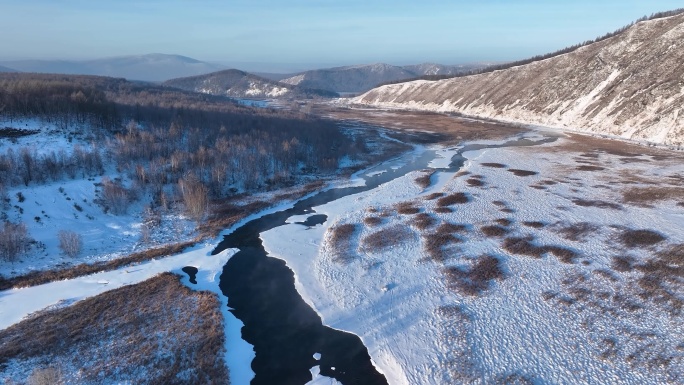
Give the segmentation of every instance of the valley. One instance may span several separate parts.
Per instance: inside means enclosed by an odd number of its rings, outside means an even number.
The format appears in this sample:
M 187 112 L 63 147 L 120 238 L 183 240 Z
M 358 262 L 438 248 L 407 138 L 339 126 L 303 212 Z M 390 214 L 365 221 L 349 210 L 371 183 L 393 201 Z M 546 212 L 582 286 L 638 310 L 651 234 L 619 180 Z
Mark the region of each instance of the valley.
M 384 63 L 335 66 L 289 73 L 247 72 L 178 55 L 150 54 L 91 60 L 2 60 L 0 70 L 0 382 L 7 384 L 332 384 L 655 385 L 684 383 L 684 97 L 684 9 L 652 14 L 604 36 L 546 54 L 504 63 L 389 65 Z

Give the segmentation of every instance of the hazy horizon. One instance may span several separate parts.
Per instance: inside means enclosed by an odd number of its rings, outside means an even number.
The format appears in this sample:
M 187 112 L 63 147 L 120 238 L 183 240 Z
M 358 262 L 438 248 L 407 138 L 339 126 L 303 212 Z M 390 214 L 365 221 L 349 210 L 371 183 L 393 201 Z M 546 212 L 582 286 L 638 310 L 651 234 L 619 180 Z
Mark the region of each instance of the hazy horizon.
M 66 0 L 57 4 L 47 0 L 7 0 L 0 18 L 0 33 L 7 38 L 0 41 L 0 61 L 29 60 L 84 60 L 154 53 L 174 54 L 248 70 L 280 72 L 378 62 L 400 65 L 425 63 L 456 64 L 511 61 L 549 52 L 603 35 L 646 15 L 680 7 L 678 1 L 608 0 L 600 3 L 586 0 L 547 3 L 536 0 L 507 1 L 487 0 L 475 4 L 464 1 L 445 2 L 434 0 L 419 3 L 384 0 L 368 3 L 355 0 L 340 3 L 329 0 L 259 1 L 238 1 L 228 4 L 212 0 L 195 2 L 150 0 L 146 1 L 88 2 L 81 0 Z

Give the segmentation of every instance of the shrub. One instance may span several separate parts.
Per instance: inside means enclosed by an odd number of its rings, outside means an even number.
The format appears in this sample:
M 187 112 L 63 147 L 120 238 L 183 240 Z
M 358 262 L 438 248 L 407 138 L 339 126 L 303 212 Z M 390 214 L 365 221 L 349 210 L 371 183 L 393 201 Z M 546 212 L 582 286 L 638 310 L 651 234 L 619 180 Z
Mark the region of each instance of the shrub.
M 192 219 L 198 222 L 205 216 L 208 206 L 208 189 L 201 183 L 197 177 L 191 174 L 178 182 L 178 184 L 185 207 L 187 215 Z
M 369 226 L 377 226 L 381 224 L 382 224 L 383 220 L 381 217 L 375 216 L 368 216 L 370 217 L 365 217 L 363 220 L 364 224 L 368 225 Z
M 81 235 L 69 230 L 61 230 L 58 232 L 59 246 L 60 250 L 66 255 L 73 258 L 80 254 L 82 247 L 82 239 Z
M 527 221 L 523 222 L 523 225 L 537 229 L 545 227 L 547 225 L 543 222 L 537 221 Z
M 445 196 L 445 194 L 444 193 L 436 192 L 434 193 L 432 193 L 424 197 L 425 200 L 432 200 Z

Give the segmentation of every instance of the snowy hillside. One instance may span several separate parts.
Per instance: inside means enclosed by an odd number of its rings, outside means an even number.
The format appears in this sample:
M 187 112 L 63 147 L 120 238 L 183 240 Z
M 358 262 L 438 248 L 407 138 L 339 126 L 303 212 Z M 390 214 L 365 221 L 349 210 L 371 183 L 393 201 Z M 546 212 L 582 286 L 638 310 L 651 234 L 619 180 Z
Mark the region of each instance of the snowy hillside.
M 335 97 L 336 93 L 304 88 L 296 85 L 277 82 L 233 69 L 198 76 L 168 80 L 162 84 L 181 89 L 215 95 L 242 98 L 297 98 L 320 97 Z
M 379 107 L 453 112 L 526 124 L 533 124 L 605 134 L 675 146 L 684 146 L 684 69 L 681 65 L 684 61 L 684 13 L 675 16 L 640 22 L 613 37 L 580 48 L 570 53 L 516 67 L 483 74 L 437 81 L 417 81 L 378 87 L 353 100 L 354 103 Z

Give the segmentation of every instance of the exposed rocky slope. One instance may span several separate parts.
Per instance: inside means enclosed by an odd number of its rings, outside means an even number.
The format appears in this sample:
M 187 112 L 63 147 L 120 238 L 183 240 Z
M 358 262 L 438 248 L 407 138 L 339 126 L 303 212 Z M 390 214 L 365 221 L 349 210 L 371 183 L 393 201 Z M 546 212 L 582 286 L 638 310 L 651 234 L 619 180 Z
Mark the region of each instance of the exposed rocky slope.
M 476 64 L 455 66 L 427 63 L 400 67 L 382 63 L 361 65 L 312 70 L 292 75 L 279 81 L 284 83 L 311 88 L 340 92 L 364 92 L 383 83 L 412 79 L 427 75 L 452 75 L 465 72 L 482 66 Z
M 421 80 L 378 87 L 353 100 L 354 103 L 383 107 L 453 112 L 520 123 L 535 124 L 624 137 L 676 146 L 684 145 L 684 34 L 684 13 L 673 16 L 640 22 L 612 37 L 580 48 L 570 53 L 508 69 L 476 75 L 436 81 Z
M 203 75 L 174 79 L 164 82 L 164 85 L 181 89 L 215 95 L 242 98 L 300 98 L 323 97 L 335 97 L 339 94 L 330 91 L 316 90 L 289 84 L 281 83 L 254 75 L 235 69 L 231 69 Z
M 178 55 L 156 54 L 146 54 L 148 55 L 125 56 L 83 61 L 41 60 L 31 60 L 4 62 L 2 64 L 23 72 L 73 74 L 96 75 L 102 76 L 121 77 L 133 80 L 156 81 L 162 81 L 178 77 L 204 74 L 224 69 L 225 66 L 209 63 Z

